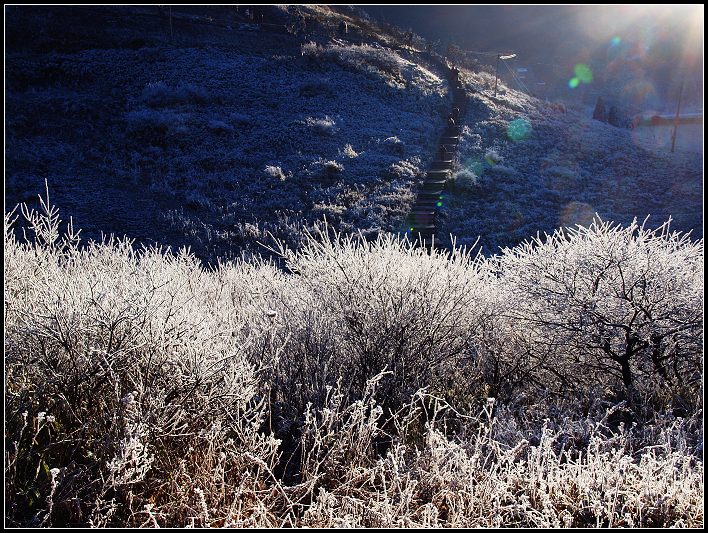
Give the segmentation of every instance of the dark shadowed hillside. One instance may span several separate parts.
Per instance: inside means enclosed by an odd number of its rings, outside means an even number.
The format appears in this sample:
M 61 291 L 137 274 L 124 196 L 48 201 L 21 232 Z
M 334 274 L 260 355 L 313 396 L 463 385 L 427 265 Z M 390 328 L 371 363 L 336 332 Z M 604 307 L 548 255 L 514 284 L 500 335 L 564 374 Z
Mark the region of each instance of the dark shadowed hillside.
M 98 238 L 100 232 L 126 234 L 141 241 L 190 246 L 204 259 L 236 253 L 272 232 L 284 237 L 325 217 L 343 230 L 373 232 L 394 230 L 405 215 L 422 171 L 431 157 L 448 103 L 446 83 L 431 65 L 386 35 L 378 36 L 351 18 L 347 35 L 337 34 L 340 18 L 326 8 L 263 9 L 264 25 L 257 26 L 236 8 L 173 9 L 171 31 L 168 12 L 152 8 L 64 8 L 9 8 L 7 63 L 7 205 L 33 199 L 47 179 L 54 200 L 88 237 Z

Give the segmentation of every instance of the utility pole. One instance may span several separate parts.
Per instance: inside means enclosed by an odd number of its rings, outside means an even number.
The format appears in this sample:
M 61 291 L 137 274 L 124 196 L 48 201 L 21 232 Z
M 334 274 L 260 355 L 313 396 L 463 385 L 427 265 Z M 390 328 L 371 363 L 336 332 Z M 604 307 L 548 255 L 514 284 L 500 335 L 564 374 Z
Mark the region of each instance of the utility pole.
M 503 55 L 500 53 L 496 54 L 497 58 L 495 72 L 495 80 L 494 97 L 498 96 L 497 95 L 498 77 L 498 69 L 500 61 L 501 60 L 511 59 L 517 56 L 515 53 Z
M 677 131 L 679 122 L 680 110 L 681 106 L 682 96 L 684 85 L 684 80 L 682 80 L 679 93 L 677 108 L 674 122 L 674 126 L 672 134 L 672 138 L 671 151 L 673 154 L 675 147 L 675 143 L 677 135 Z

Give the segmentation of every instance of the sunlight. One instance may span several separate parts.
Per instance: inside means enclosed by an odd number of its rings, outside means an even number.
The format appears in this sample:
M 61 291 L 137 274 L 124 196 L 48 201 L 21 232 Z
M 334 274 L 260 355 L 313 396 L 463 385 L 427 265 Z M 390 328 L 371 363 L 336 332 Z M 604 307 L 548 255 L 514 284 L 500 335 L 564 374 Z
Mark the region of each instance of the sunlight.
M 704 13 L 704 6 L 696 4 L 691 5 L 645 4 L 643 5 L 600 6 L 594 6 L 591 21 L 588 16 L 588 10 L 578 6 L 576 17 L 578 27 L 585 35 L 600 42 L 612 39 L 612 44 L 617 45 L 621 43 L 623 34 L 639 25 L 646 25 L 642 29 L 648 32 L 653 25 L 662 27 L 679 25 L 687 41 L 697 45 L 701 45 Z
M 352 5 L 176 5 L 6 6 L 5 360 L 5 522 L 8 527 L 441 528 L 703 527 L 704 297 L 703 6 L 557 5 L 368 6 Z

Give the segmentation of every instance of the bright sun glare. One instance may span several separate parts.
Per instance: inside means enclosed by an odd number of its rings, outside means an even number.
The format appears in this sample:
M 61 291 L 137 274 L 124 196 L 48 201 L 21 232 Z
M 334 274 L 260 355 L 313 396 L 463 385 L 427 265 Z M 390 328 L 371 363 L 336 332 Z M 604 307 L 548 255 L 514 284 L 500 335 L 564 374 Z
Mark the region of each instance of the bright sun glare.
M 697 43 L 702 42 L 704 11 L 704 6 L 700 4 L 685 5 L 650 4 L 642 5 L 604 6 L 593 6 L 593 18 L 592 23 L 587 20 L 588 12 L 582 9 L 578 10 L 578 17 L 579 27 L 589 36 L 599 40 L 604 40 L 608 34 L 620 34 L 639 25 L 643 26 L 648 24 L 660 26 L 680 26 L 687 42 Z

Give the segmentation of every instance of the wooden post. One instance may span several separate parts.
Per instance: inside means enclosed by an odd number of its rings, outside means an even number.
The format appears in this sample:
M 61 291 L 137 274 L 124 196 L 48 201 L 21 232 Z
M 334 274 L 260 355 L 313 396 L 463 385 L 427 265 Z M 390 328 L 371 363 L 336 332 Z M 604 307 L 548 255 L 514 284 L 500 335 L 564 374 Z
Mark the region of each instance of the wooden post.
M 681 106 L 682 96 L 684 85 L 683 79 L 680 88 L 679 96 L 678 100 L 677 109 L 674 122 L 674 128 L 672 133 L 672 137 L 671 152 L 674 152 L 678 126 L 679 122 L 680 110 Z

